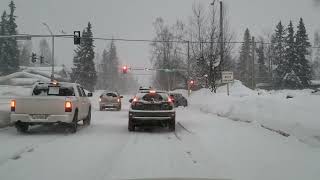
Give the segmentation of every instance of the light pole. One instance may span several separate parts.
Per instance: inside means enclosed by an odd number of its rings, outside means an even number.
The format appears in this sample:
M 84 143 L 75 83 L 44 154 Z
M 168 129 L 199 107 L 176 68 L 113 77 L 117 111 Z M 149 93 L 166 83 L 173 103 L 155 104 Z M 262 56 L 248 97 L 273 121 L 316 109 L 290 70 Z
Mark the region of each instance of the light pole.
M 54 79 L 54 36 L 50 28 L 47 23 L 43 22 L 45 23 L 41 23 L 45 26 L 46 26 L 47 29 L 50 33 L 52 37 L 52 55 L 51 59 L 52 57 L 51 63 L 52 67 L 51 72 L 51 81 L 55 80 Z

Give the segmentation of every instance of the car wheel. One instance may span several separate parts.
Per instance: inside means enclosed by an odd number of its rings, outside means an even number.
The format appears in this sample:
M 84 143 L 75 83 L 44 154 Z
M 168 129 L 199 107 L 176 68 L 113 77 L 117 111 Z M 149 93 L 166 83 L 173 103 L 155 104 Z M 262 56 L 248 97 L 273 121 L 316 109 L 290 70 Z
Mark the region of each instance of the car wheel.
M 91 108 L 90 108 L 87 116 L 86 119 L 83 120 L 83 124 L 87 126 L 89 126 L 91 123 Z
M 171 119 L 168 123 L 169 129 L 171 131 L 175 131 L 175 126 L 176 122 L 175 124 L 175 118 Z
M 129 119 L 128 124 L 128 129 L 130 132 L 135 130 L 135 127 L 132 121 L 132 119 Z
M 27 133 L 29 128 L 29 125 L 27 123 L 17 122 L 16 121 L 15 126 L 16 128 L 19 133 Z
M 77 132 L 78 122 L 78 111 L 76 111 L 74 115 L 74 117 L 72 123 L 69 124 L 70 132 L 72 133 L 76 133 Z

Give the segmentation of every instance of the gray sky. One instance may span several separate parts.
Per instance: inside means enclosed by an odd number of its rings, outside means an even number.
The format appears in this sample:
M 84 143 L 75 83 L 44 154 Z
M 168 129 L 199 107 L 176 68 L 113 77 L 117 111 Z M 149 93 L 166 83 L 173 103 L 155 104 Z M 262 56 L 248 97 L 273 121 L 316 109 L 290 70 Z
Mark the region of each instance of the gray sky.
M 58 34 L 62 30 L 68 33 L 73 33 L 74 30 L 82 30 L 86 26 L 88 21 L 92 21 L 94 35 L 104 37 L 116 37 L 136 39 L 153 39 L 153 31 L 152 22 L 159 16 L 163 17 L 166 22 L 173 23 L 178 19 L 186 21 L 191 14 L 191 8 L 193 3 L 199 1 L 205 5 L 209 5 L 212 0 L 15 0 L 17 11 L 16 9 L 18 28 L 20 33 L 40 34 L 48 34 L 41 22 L 47 22 L 50 26 L 53 32 Z M 319 0 L 224 0 L 227 7 L 229 17 L 232 29 L 236 34 L 236 40 L 241 40 L 244 31 L 247 26 L 250 29 L 253 35 L 262 35 L 272 31 L 277 22 L 281 19 L 285 25 L 291 18 L 296 25 L 300 16 L 304 18 L 310 38 L 312 38 L 315 30 L 320 28 L 320 5 Z M 148 44 L 142 43 L 121 43 L 117 43 L 119 57 L 122 62 L 130 65 L 142 67 L 149 66 L 150 48 Z M 59 63 L 63 63 L 69 65 L 72 63 L 73 50 L 75 47 L 72 40 L 61 40 L 56 40 L 56 57 Z M 101 53 L 102 49 L 106 47 L 107 43 L 100 41 L 96 41 L 96 52 Z M 9 0 L 0 0 L 0 12 L 7 8 Z M 38 43 L 33 41 L 34 47 L 38 48 Z

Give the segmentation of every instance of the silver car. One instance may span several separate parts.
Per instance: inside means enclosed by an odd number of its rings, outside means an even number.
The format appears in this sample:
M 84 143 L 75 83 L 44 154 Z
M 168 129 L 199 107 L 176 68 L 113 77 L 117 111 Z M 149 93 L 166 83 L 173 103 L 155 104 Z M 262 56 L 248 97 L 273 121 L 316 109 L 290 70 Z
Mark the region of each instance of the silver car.
M 115 109 L 119 111 L 121 110 L 121 100 L 123 97 L 124 96 L 120 96 L 120 94 L 116 92 L 105 92 L 100 95 L 99 101 L 100 111 L 110 109 Z

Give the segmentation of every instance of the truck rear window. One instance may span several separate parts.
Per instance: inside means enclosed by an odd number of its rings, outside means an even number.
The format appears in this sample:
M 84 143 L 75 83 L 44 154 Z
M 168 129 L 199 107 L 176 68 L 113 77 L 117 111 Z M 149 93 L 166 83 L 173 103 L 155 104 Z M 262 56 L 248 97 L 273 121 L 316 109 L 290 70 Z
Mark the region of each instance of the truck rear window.
M 35 96 L 75 96 L 74 90 L 73 87 L 53 86 L 36 86 L 33 91 L 32 95 Z

